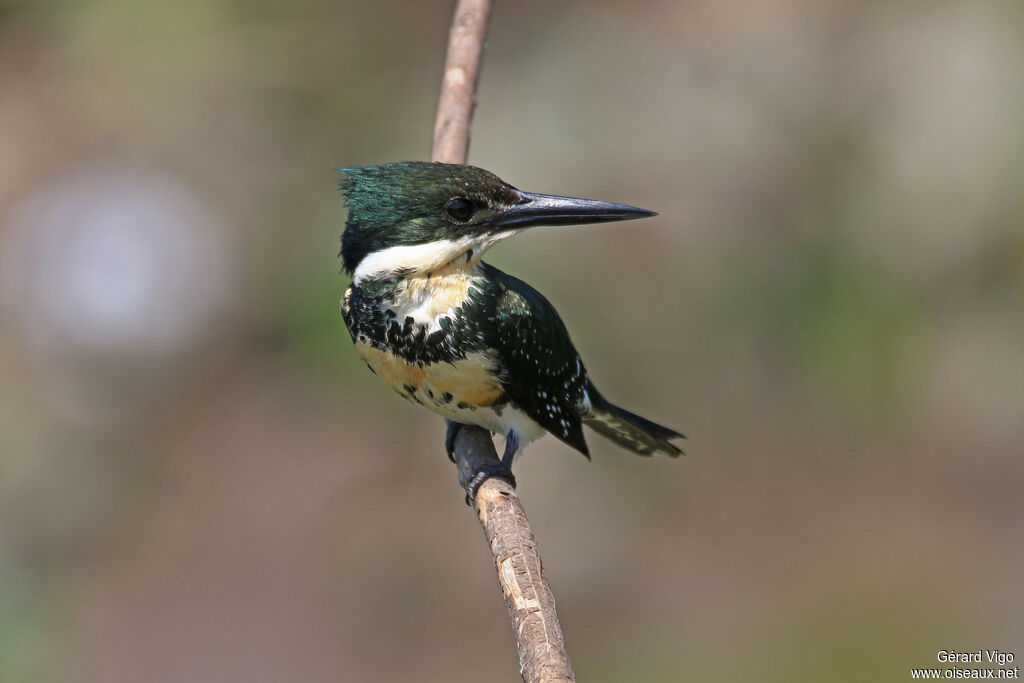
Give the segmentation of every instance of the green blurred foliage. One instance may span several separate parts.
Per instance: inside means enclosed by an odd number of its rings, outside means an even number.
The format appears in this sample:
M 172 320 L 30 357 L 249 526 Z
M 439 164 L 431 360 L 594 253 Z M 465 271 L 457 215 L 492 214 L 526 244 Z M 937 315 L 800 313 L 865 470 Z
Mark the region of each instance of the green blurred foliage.
M 39 679 L 43 674 L 46 648 L 54 644 L 52 638 L 47 638 L 41 623 L 42 615 L 45 611 L 45 605 L 35 599 L 15 580 L 9 570 L 0 585 L 0 680 L 16 683 L 25 683 Z
M 470 158 L 526 190 L 604 198 L 653 208 L 660 217 L 630 224 L 533 231 L 497 247 L 487 260 L 539 287 L 559 308 L 597 383 L 611 399 L 689 434 L 688 457 L 677 463 L 630 458 L 592 436 L 590 465 L 549 438 L 532 446 L 516 470 L 555 587 L 580 680 L 836 681 L 902 680 L 944 647 L 1013 649 L 1021 640 L 1020 482 L 1024 473 L 1024 130 L 1020 125 L 1024 16 L 1020 3 L 729 2 L 496 3 Z M 441 420 L 394 397 L 357 360 L 337 308 L 347 280 L 335 255 L 345 216 L 333 168 L 427 157 L 451 3 L 198 0 L 166 5 L 124 0 L 51 0 L 0 4 L 0 568 L 0 681 L 515 680 L 517 666 L 488 560 L 441 448 Z M 174 185 L 177 199 L 220 219 L 193 258 L 223 279 L 224 290 L 178 293 L 180 300 L 223 302 L 175 347 L 76 346 L 66 327 L 38 324 L 77 292 L 32 299 L 89 254 L 88 240 L 46 242 L 40 261 L 18 250 L 43 230 L 25 207 L 55 202 L 69 173 L 99 179 L 109 167 Z M 170 284 L 149 307 L 154 327 L 184 308 Z
M 924 298 L 899 278 L 879 271 L 869 263 L 858 263 L 834 249 L 829 253 L 813 252 L 805 256 L 805 269 L 797 270 L 795 286 L 777 310 L 782 311 L 794 359 L 815 393 L 822 396 L 842 412 L 873 423 L 900 420 L 908 405 L 916 405 L 923 393 L 933 334 L 928 323 L 930 315 Z

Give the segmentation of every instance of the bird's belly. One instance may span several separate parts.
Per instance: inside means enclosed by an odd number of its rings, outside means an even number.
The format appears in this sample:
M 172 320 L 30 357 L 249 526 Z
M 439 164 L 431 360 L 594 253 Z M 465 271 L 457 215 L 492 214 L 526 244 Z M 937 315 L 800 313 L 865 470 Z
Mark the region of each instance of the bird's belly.
M 504 393 L 496 373 L 496 364 L 492 354 L 485 352 L 475 352 L 452 362 L 421 363 L 408 361 L 394 354 L 358 340 L 355 345 L 358 354 L 377 375 L 390 387 L 407 399 L 455 420 L 455 415 L 503 403 Z
M 524 446 L 543 435 L 545 430 L 515 406 L 508 404 L 504 392 L 496 375 L 493 354 L 486 352 L 475 352 L 453 362 L 424 363 L 422 367 L 364 342 L 356 342 L 357 353 L 383 381 L 405 398 L 449 419 L 465 424 L 473 424 L 503 435 L 514 430 L 519 436 L 520 443 Z
M 509 403 L 496 375 L 493 355 L 486 352 L 475 352 L 453 362 L 425 363 L 421 366 L 364 342 L 356 342 L 357 352 L 377 376 L 403 397 L 449 419 L 465 424 L 476 425 L 505 436 L 511 431 L 516 431 L 521 446 L 525 446 L 542 436 L 546 430 L 522 411 Z
M 459 423 L 479 426 L 507 438 L 510 432 L 516 432 L 519 448 L 514 457 L 517 461 L 524 448 L 545 434 L 546 430 L 514 405 L 505 404 L 503 405 L 478 407 L 461 411 L 457 406 L 447 413 L 443 413 L 447 418 Z

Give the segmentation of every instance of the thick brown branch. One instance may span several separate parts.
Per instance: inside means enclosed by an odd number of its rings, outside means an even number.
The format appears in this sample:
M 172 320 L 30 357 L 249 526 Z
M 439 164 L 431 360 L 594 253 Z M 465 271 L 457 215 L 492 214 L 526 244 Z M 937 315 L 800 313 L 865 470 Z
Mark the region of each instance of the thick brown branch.
M 474 503 L 492 553 L 517 642 L 522 676 L 526 683 L 570 682 L 575 680 L 566 650 L 553 596 L 544 574 L 536 542 L 521 502 L 511 485 L 503 479 L 490 478 L 480 487 Z M 434 132 L 432 160 L 448 163 L 466 163 L 476 86 L 491 7 L 491 0 L 459 0 L 452 23 Z M 455 441 L 455 455 L 461 483 L 468 482 L 477 471 L 500 463 L 490 433 L 480 427 L 464 426 Z

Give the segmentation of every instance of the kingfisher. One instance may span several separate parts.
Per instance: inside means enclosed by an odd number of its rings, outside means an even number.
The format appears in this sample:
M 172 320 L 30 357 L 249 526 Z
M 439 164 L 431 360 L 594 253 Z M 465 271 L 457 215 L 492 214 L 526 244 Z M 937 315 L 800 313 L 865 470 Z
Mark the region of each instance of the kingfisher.
M 528 284 L 481 260 L 493 245 L 536 225 L 558 226 L 626 220 L 657 215 L 651 211 L 623 204 L 522 191 L 482 168 L 430 162 L 402 162 L 376 166 L 342 168 L 339 186 L 349 209 L 339 253 L 345 271 L 354 278 L 341 299 L 341 311 L 358 354 L 376 375 L 404 398 L 447 418 L 446 452 L 454 461 L 454 442 L 461 425 L 477 425 L 504 437 L 504 450 L 499 465 L 476 474 L 467 485 L 467 501 L 471 504 L 481 483 L 491 476 L 501 476 L 516 486 L 510 467 L 526 446 L 548 432 L 589 459 L 583 425 L 636 454 L 676 457 L 683 452 L 670 441 L 684 435 L 612 404 L 595 388 L 559 314 L 544 296 Z

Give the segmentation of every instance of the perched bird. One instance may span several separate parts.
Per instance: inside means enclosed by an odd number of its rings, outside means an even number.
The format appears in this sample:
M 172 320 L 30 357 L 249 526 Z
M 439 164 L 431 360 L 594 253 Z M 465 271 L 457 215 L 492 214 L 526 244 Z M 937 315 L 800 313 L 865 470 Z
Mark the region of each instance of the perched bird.
M 486 170 L 470 166 L 421 162 L 404 162 L 371 167 L 342 168 L 340 187 L 350 211 L 341 240 L 341 260 L 354 281 L 344 293 L 340 308 L 358 354 L 376 375 L 405 398 L 449 419 L 446 447 L 451 459 L 458 430 L 463 424 L 477 425 L 504 436 L 505 444 L 500 466 L 476 475 L 467 487 L 468 500 L 475 498 L 476 490 L 488 476 L 503 476 L 515 485 L 510 466 L 526 445 L 548 432 L 589 458 L 583 424 L 636 454 L 678 456 L 682 451 L 668 441 L 683 435 L 609 403 L 593 385 L 560 317 L 548 300 L 526 283 L 480 260 L 494 244 L 533 226 L 608 222 L 653 216 L 654 212 L 622 204 L 520 191 Z

